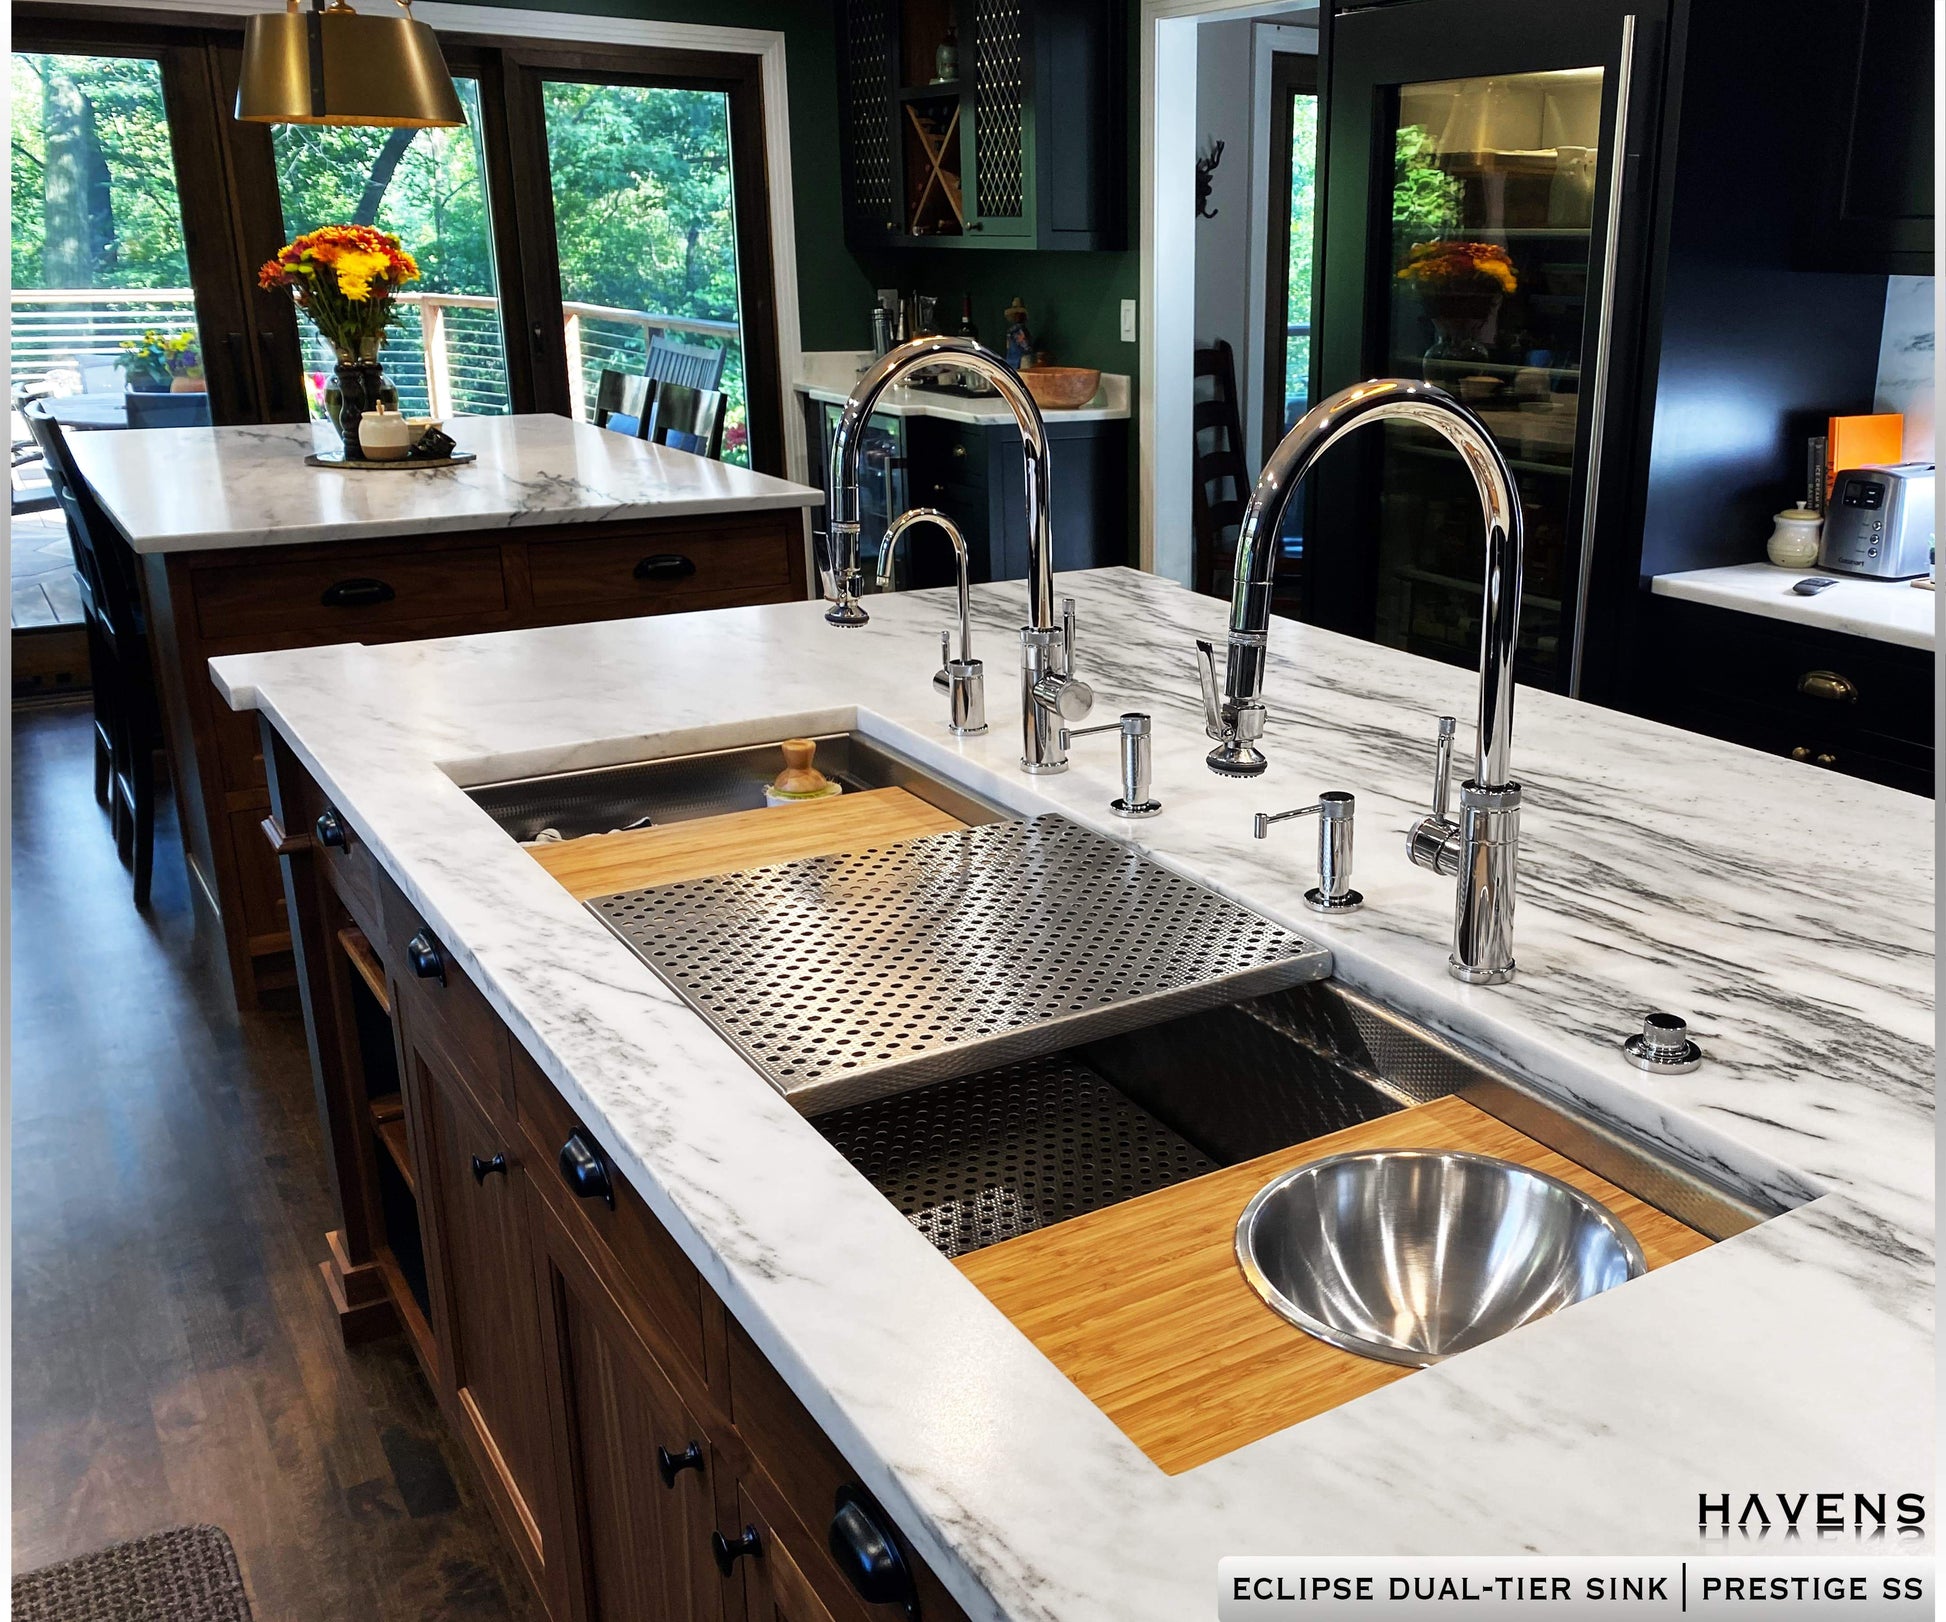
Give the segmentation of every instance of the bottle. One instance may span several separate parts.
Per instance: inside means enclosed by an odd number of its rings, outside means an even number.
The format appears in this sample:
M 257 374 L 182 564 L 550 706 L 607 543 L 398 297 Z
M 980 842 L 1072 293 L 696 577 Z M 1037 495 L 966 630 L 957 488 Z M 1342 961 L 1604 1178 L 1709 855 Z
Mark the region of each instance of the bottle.
M 965 294 L 962 301 L 962 312 L 957 333 L 960 337 L 976 341 L 979 336 L 978 330 L 973 318 L 971 294 Z

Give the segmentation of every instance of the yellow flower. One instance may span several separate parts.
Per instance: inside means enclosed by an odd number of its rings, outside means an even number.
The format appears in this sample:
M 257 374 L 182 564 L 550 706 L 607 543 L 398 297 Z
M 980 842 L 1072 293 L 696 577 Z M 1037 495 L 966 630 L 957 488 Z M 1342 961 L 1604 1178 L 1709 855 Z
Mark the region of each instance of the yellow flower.
M 339 253 L 335 267 L 339 291 L 347 299 L 353 302 L 366 302 L 372 295 L 373 278 L 382 278 L 391 266 L 385 253 L 350 250 Z

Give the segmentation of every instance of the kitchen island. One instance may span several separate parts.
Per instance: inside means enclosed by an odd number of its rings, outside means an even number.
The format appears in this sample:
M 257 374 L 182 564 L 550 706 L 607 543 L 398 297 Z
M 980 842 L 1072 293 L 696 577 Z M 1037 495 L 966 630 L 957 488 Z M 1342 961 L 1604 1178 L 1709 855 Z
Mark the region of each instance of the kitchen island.
M 193 897 L 219 921 L 239 1004 L 292 984 L 290 936 L 274 855 L 259 830 L 268 802 L 255 728 L 213 703 L 203 668 L 216 654 L 344 641 L 377 642 L 804 597 L 808 585 L 804 509 L 822 501 L 817 490 L 555 416 L 457 418 L 447 427 L 477 461 L 452 468 L 362 471 L 308 467 L 305 455 L 333 447 L 328 424 L 187 428 L 73 436 L 74 458 L 102 508 L 138 556 Z
M 550 1605 L 616 1539 L 559 1532 L 579 1493 L 661 1518 L 661 1489 L 595 1492 L 560 1430 L 613 1384 L 615 1363 L 568 1355 L 626 1312 L 591 1282 L 631 1246 L 702 1293 L 705 1328 L 665 1311 L 645 1335 L 675 1394 L 625 1438 L 639 1456 L 666 1442 L 687 1521 L 644 1526 L 633 1544 L 671 1562 L 722 1537 L 728 1581 L 702 1555 L 679 1615 L 799 1615 L 893 1615 L 837 1605 L 819 1567 L 823 1476 L 770 1444 L 800 1410 L 968 1615 L 1070 1622 L 1172 1622 L 1215 1614 L 1216 1563 L 1225 1553 L 1699 1553 L 1760 1547 L 1699 1533 L 1699 1495 L 1805 1490 L 1928 1491 L 1932 1475 L 1932 804 L 1537 691 L 1519 695 L 1512 761 L 1526 792 L 1514 982 L 1470 989 L 1448 977 L 1452 884 L 1408 865 L 1399 833 L 1426 804 L 1434 716 L 1472 713 L 1471 673 L 1281 620 L 1270 631 L 1265 776 L 1244 784 L 1210 776 L 1190 648 L 1223 628 L 1224 605 L 1128 570 L 1063 577 L 1081 605 L 1077 666 L 1097 687 L 1096 719 L 1136 707 L 1155 715 L 1157 817 L 1132 829 L 1111 816 L 1116 752 L 1080 742 L 1065 776 L 1021 775 L 1010 658 L 1022 587 L 977 590 L 975 636 L 990 664 L 992 732 L 955 741 L 930 682 L 949 602 L 941 593 L 874 598 L 870 626 L 841 635 L 808 603 L 378 647 L 323 647 L 218 660 L 219 690 L 271 728 L 293 895 L 323 857 L 294 813 L 319 796 L 349 835 L 340 885 L 416 965 L 371 976 L 401 1005 L 432 1096 L 471 1101 L 421 1126 L 420 1168 L 447 1154 L 457 1185 L 503 1197 L 491 1132 L 502 1130 L 534 1215 L 532 1275 L 509 1262 L 493 1322 L 544 1276 L 548 1386 L 548 1437 L 507 1433 L 540 1487 L 504 1517 Z M 1149 1458 L 711 1029 L 462 792 L 461 786 L 851 727 L 1020 816 L 1049 810 L 1121 839 L 1331 950 L 1336 977 L 1568 1103 L 1784 1212 L 1700 1254 L 1274 1435 L 1172 1475 Z M 1309 803 L 1328 788 L 1358 795 L 1357 914 L 1319 918 L 1300 899 L 1315 877 L 1310 836 L 1253 840 L 1250 815 Z M 609 1237 L 572 1241 L 551 1155 L 570 1125 L 596 1139 L 656 1233 L 620 1232 L 630 1206 L 581 1200 Z M 1652 1008 L 1685 1015 L 1707 1058 L 1693 1074 L 1649 1078 L 1626 1065 L 1619 1044 Z M 361 1259 L 332 1238 L 348 1323 L 385 1317 Z M 443 1082 L 488 1015 L 510 1050 L 468 1088 Z M 481 1409 L 434 1344 L 460 1424 Z M 692 1427 L 712 1438 L 687 1473 L 681 1442 Z M 1788 1553 L 1854 1552 L 1851 1532 Z M 1882 1549 L 1932 1551 L 1931 1525 Z

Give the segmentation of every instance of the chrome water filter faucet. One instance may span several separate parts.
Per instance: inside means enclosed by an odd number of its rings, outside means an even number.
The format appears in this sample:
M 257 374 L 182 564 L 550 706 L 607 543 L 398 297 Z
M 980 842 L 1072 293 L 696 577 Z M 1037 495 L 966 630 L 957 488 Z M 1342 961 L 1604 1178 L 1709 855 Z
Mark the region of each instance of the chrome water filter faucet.
M 942 663 L 932 683 L 949 697 L 949 730 L 957 736 L 982 735 L 988 730 L 985 713 L 983 662 L 973 658 L 970 627 L 970 553 L 962 533 L 952 518 L 935 508 L 920 507 L 901 514 L 887 527 L 880 547 L 877 580 L 880 591 L 890 590 L 897 543 L 911 527 L 929 523 L 944 531 L 953 549 L 957 567 L 959 638 L 959 658 L 953 658 L 951 632 L 940 632 Z
M 1442 808 L 1411 831 L 1408 848 L 1412 861 L 1456 879 L 1454 942 L 1448 965 L 1455 977 L 1474 984 L 1504 984 L 1515 972 L 1512 948 L 1520 789 L 1508 776 L 1524 541 L 1523 519 L 1509 466 L 1488 430 L 1473 412 L 1433 385 L 1406 379 L 1377 379 L 1338 391 L 1302 416 L 1266 461 L 1240 523 L 1223 690 L 1218 693 L 1213 645 L 1197 643 L 1208 735 L 1218 744 L 1207 756 L 1211 770 L 1227 776 L 1258 776 L 1267 763 L 1256 745 L 1264 730 L 1263 686 L 1278 531 L 1291 494 L 1323 453 L 1362 426 L 1397 420 L 1434 430 L 1457 452 L 1471 476 L 1481 506 L 1486 556 L 1475 771 L 1460 787 L 1461 819 L 1451 826 Z M 1450 759 L 1449 734 L 1441 746 Z
M 830 444 L 829 484 L 832 491 L 828 571 L 833 602 L 824 618 L 837 627 L 864 626 L 870 618 L 859 601 L 859 495 L 857 473 L 865 428 L 880 396 L 908 373 L 930 365 L 951 364 L 983 376 L 1012 411 L 1021 434 L 1029 557 L 1029 623 L 1021 630 L 1023 770 L 1036 775 L 1064 772 L 1067 758 L 1059 742 L 1064 722 L 1083 718 L 1092 706 L 1093 690 L 1074 674 L 1074 616 L 1071 598 L 1063 604 L 1062 623 L 1055 622 L 1048 434 L 1038 406 L 1016 373 L 1000 357 L 971 339 L 937 334 L 904 342 L 869 367 L 856 384 L 840 415 Z

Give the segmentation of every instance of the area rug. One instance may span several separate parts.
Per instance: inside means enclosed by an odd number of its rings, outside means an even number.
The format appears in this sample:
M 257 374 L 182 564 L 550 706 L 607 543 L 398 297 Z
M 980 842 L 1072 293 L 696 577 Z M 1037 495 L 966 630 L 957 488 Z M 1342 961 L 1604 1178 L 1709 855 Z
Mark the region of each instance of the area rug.
M 168 1529 L 18 1576 L 11 1585 L 13 1622 L 251 1622 L 252 1615 L 232 1544 L 224 1532 L 211 1524 Z

